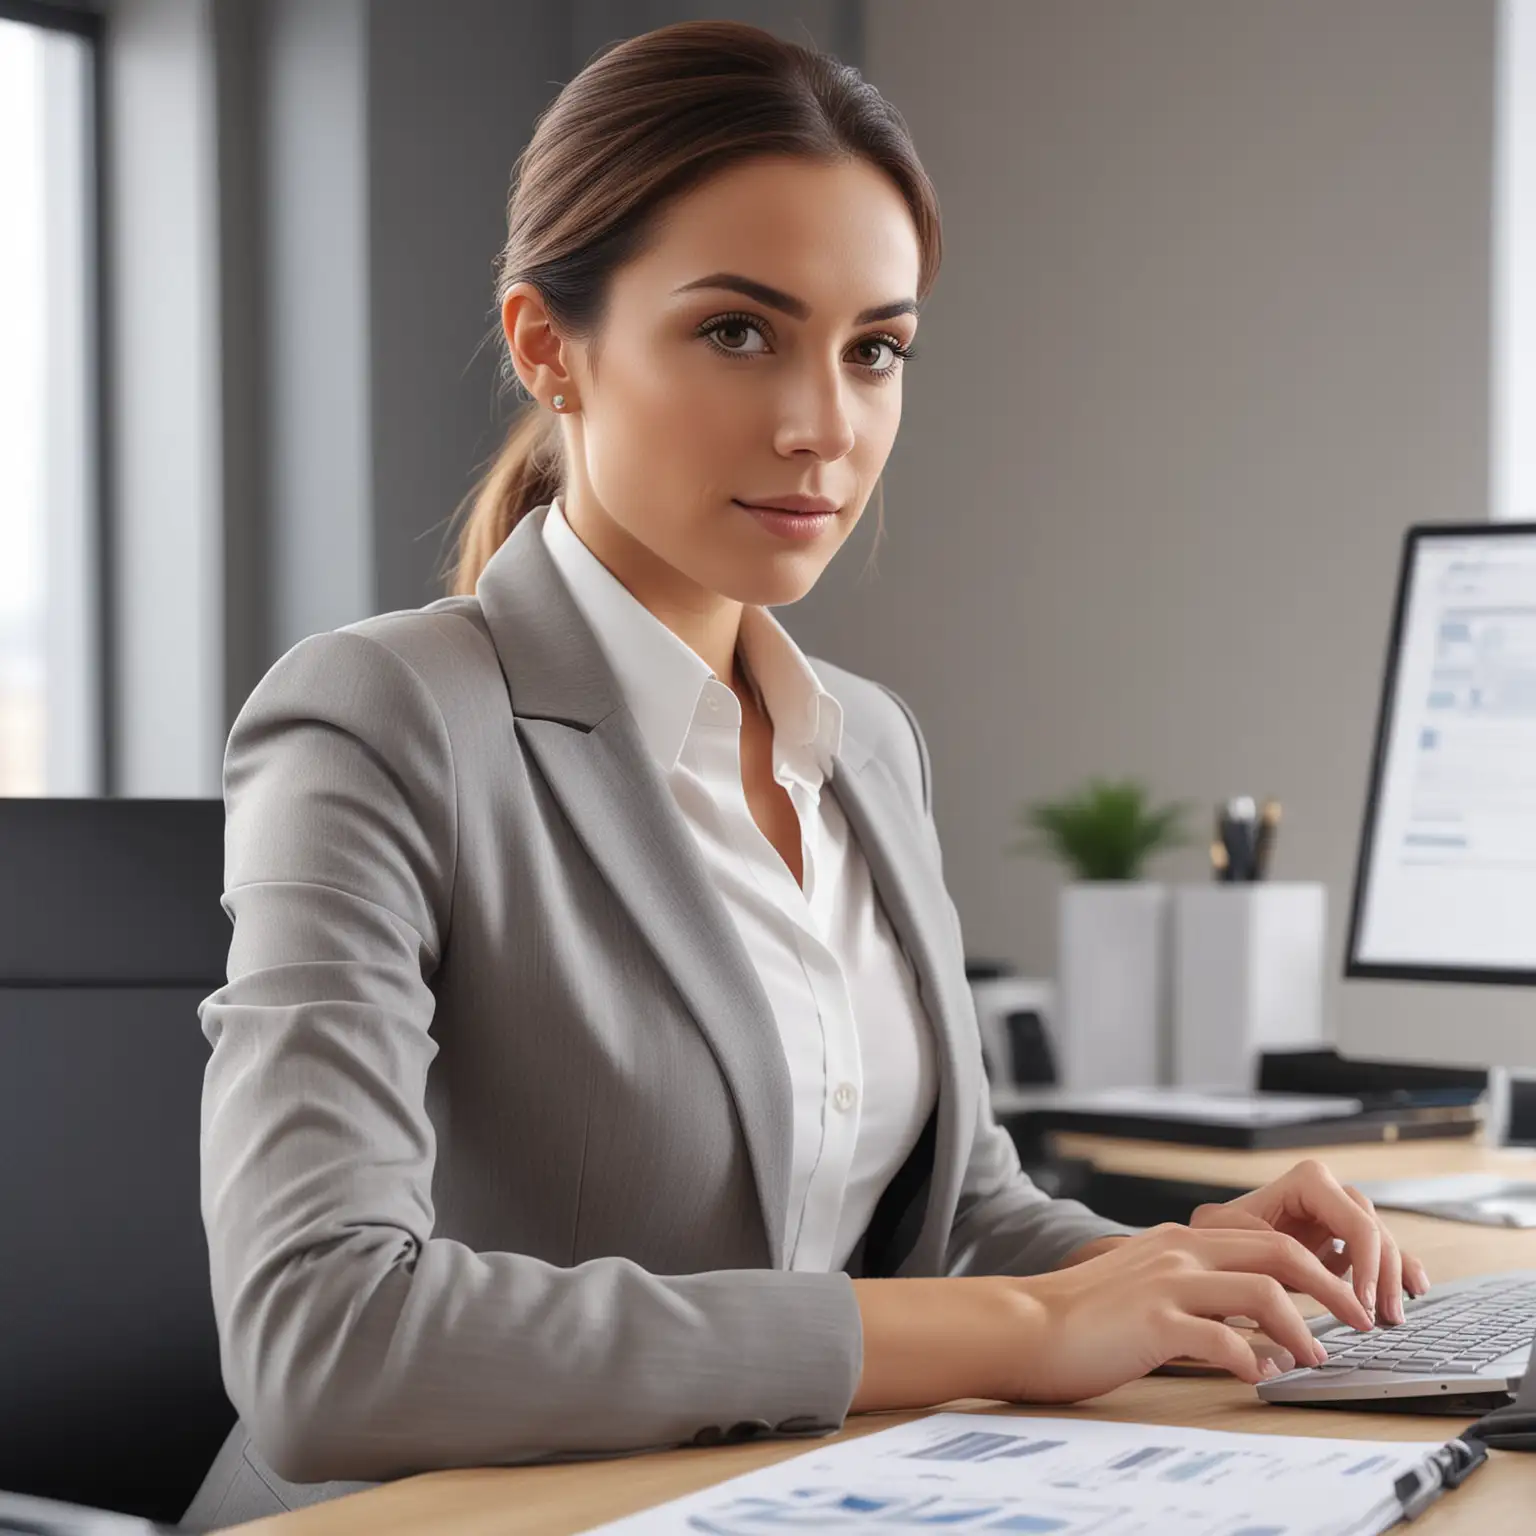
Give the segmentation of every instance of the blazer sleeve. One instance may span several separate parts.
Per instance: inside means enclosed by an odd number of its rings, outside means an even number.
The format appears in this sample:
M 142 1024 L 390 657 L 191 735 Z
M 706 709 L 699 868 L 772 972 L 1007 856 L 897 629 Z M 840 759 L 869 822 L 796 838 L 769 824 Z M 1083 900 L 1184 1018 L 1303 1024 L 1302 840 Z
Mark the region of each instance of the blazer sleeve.
M 953 1275 L 1027 1275 L 1055 1269 L 1077 1248 L 1100 1237 L 1135 1234 L 1143 1229 L 1107 1220 L 1077 1200 L 1052 1198 L 1024 1173 L 1013 1139 L 996 1121 L 991 1108 L 990 1085 L 984 1076 L 979 1087 L 974 1136 L 946 1253 L 946 1273 Z M 932 777 L 930 753 L 914 712 L 895 691 L 885 688 L 906 715 L 915 743 L 922 789 L 923 812 L 936 853 L 940 844 L 932 809 Z M 946 889 L 944 895 L 957 936 L 962 935 L 960 916 Z
M 840 1428 L 861 1375 L 863 1339 L 849 1275 L 740 1269 L 664 1278 L 616 1256 L 564 1268 L 518 1252 L 481 1252 L 433 1233 L 434 1131 L 423 1104 L 434 1052 L 432 978 L 450 938 L 457 838 L 456 779 L 450 738 L 436 699 L 408 662 L 377 637 L 342 629 L 300 641 L 260 682 L 234 722 L 223 765 L 226 820 L 224 908 L 233 925 L 226 982 L 198 1010 L 211 1049 L 202 1098 L 201 1193 L 225 1386 L 256 1446 L 278 1474 L 293 1481 L 378 1480 L 441 1467 L 567 1459 L 717 1439 L 824 1434 Z

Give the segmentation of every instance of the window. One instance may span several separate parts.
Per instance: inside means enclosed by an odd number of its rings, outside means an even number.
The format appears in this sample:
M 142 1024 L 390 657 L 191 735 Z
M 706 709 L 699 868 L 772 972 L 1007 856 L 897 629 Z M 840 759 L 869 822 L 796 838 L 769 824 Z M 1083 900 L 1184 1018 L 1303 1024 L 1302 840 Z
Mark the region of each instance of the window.
M 86 12 L 0 2 L 0 366 L 0 795 L 88 795 L 102 791 L 103 750 L 99 530 L 97 174 L 95 144 L 96 18 Z

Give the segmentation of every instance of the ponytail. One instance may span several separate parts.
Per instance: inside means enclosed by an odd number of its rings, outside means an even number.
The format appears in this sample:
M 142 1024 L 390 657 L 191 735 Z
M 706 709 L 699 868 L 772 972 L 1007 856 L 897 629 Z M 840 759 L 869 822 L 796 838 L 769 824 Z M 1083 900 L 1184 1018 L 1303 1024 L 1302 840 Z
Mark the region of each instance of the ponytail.
M 484 566 L 514 527 L 529 511 L 552 500 L 563 488 L 560 440 L 554 416 L 547 414 L 535 400 L 513 422 L 504 442 L 477 484 L 458 509 L 470 509 L 448 569 L 443 572 L 451 595 L 472 595 Z

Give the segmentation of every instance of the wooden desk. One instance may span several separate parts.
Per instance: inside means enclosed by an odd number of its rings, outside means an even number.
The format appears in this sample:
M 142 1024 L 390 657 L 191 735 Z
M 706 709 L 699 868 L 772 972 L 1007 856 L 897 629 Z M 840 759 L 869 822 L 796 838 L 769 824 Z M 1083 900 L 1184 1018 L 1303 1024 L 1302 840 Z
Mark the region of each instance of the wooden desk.
M 805 1443 L 780 1441 L 663 1452 L 645 1456 L 548 1466 L 429 1473 L 239 1528 L 243 1536 L 401 1536 L 410 1531 L 457 1536 L 566 1536 L 806 1451 Z M 1233 1379 L 1150 1377 L 1128 1384 L 1086 1405 L 1032 1409 L 975 1400 L 944 1404 L 944 1410 L 1105 1419 L 1250 1432 L 1439 1442 L 1467 1423 L 1459 1418 L 1317 1411 L 1263 1404 L 1249 1386 Z M 1106 1170 L 1247 1189 L 1264 1183 L 1307 1154 L 1321 1157 L 1343 1181 L 1492 1169 L 1536 1174 L 1536 1154 L 1488 1151 L 1475 1144 L 1454 1141 L 1322 1148 L 1312 1152 L 1250 1153 L 1072 1135 L 1057 1138 L 1061 1152 L 1092 1159 Z M 1496 1451 L 1465 1486 L 1436 1504 L 1412 1528 L 1429 1536 L 1458 1532 L 1495 1536 L 1530 1531 L 1536 1523 L 1536 1456 Z M 1536 1267 L 1536 1232 L 1484 1228 L 1389 1212 L 1388 1221 L 1403 1247 L 1423 1259 L 1433 1281 L 1499 1270 Z M 922 1417 L 919 1412 L 851 1416 L 840 1433 L 814 1442 L 816 1448 Z M 1302 1297 L 1303 1310 L 1321 1310 Z

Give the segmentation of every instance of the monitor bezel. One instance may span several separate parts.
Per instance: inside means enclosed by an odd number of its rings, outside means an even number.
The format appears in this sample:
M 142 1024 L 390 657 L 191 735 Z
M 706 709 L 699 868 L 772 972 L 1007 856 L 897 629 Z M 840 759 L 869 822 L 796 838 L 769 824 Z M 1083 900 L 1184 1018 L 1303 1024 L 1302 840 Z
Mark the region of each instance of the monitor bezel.
M 1387 749 L 1390 742 L 1409 593 L 1420 545 L 1439 538 L 1459 540 L 1536 537 L 1536 521 L 1479 523 L 1425 523 L 1410 526 L 1404 534 L 1375 731 L 1355 869 L 1344 968 L 1345 979 L 1459 983 L 1512 986 L 1536 984 L 1536 968 L 1436 965 L 1368 961 L 1359 957 L 1361 927 L 1376 832 L 1376 818 Z

